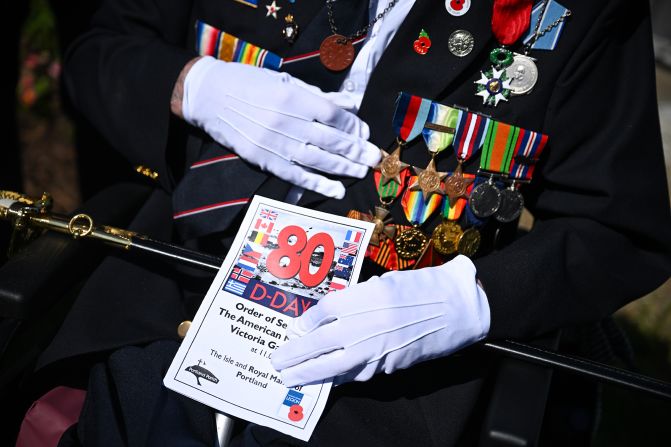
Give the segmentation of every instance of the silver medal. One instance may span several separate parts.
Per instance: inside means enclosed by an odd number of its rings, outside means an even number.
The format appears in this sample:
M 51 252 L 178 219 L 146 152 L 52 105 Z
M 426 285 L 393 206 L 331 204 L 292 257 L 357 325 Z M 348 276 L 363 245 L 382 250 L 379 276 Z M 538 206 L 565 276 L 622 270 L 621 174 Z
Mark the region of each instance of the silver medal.
M 471 33 L 465 30 L 455 30 L 450 36 L 448 42 L 448 47 L 450 52 L 454 55 L 458 57 L 464 57 L 471 53 L 474 47 L 474 38 Z
M 524 200 L 522 194 L 516 189 L 507 188 L 501 191 L 501 202 L 495 216 L 496 220 L 503 223 L 508 223 L 517 219 L 520 215 L 524 206 Z
M 538 69 L 532 58 L 525 55 L 515 54 L 513 58 L 513 62 L 510 66 L 506 68 L 506 73 L 509 80 L 510 78 L 510 87 L 512 95 L 517 96 L 523 95 L 529 93 L 533 89 L 537 82 L 538 78 Z
M 501 192 L 491 181 L 486 183 L 482 183 L 474 188 L 471 193 L 469 199 L 469 205 L 473 213 L 480 218 L 486 218 L 495 214 L 499 208 L 501 203 Z

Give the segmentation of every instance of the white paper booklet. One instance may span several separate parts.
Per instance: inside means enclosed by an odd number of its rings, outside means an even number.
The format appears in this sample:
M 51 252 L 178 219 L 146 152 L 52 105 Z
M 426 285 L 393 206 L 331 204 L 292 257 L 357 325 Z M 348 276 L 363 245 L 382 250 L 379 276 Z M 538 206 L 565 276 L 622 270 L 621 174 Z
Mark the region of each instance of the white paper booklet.
M 327 293 L 344 288 L 357 280 L 374 224 L 315 211 L 256 196 L 252 201 L 231 249 L 205 297 L 164 379 L 166 387 L 212 407 L 224 413 L 269 427 L 303 440 L 309 439 L 324 409 L 331 386 L 331 380 L 300 387 L 286 388 L 269 361 L 273 351 L 284 342 L 287 323 L 315 304 Z

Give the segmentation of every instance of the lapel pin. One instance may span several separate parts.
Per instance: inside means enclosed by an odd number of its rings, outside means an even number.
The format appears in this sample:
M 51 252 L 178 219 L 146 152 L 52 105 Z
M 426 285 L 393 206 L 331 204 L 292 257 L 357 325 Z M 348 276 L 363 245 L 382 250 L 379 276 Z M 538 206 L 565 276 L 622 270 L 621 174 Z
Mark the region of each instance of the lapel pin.
M 450 52 L 454 55 L 458 57 L 464 57 L 471 53 L 474 47 L 474 39 L 473 35 L 469 32 L 465 30 L 455 30 L 450 36 L 448 40 L 448 48 Z
M 293 14 L 289 14 L 284 17 L 285 25 L 282 30 L 282 34 L 284 38 L 289 44 L 293 44 L 298 36 L 299 29 L 298 25 L 294 20 Z
M 428 51 L 431 46 L 431 41 L 427 33 L 423 28 L 420 33 L 418 38 L 414 42 L 413 48 L 415 52 L 421 55 L 425 55 Z
M 449 14 L 457 17 L 462 16 L 466 14 L 470 8 L 471 4 L 471 0 L 445 0 L 445 6 Z

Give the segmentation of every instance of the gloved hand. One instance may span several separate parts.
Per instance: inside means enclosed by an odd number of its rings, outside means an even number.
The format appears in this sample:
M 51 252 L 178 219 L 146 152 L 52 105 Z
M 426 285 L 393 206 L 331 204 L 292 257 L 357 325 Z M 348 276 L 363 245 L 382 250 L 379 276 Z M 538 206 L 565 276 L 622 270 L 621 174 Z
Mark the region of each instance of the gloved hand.
M 210 57 L 204 57 L 193 65 L 186 76 L 181 110 L 186 121 L 205 130 L 216 141 L 232 150 L 245 160 L 293 184 L 331 197 L 342 198 L 346 191 L 341 182 L 328 179 L 318 172 L 361 178 L 380 160 L 380 150 L 368 141 L 370 129 L 361 119 L 337 105 L 338 93 L 326 93 L 287 74 L 243 64 L 222 62 Z
M 294 320 L 289 328 L 289 340 L 272 354 L 271 361 L 274 368 L 282 373 L 282 382 L 289 387 L 335 377 L 339 383 L 349 380 L 364 381 L 381 371 L 388 373 L 408 367 L 419 362 L 448 355 L 487 336 L 490 322 L 489 305 L 484 291 L 477 285 L 474 264 L 466 256 L 460 256 L 441 266 L 409 271 L 391 272 L 326 296 L 302 315 Z

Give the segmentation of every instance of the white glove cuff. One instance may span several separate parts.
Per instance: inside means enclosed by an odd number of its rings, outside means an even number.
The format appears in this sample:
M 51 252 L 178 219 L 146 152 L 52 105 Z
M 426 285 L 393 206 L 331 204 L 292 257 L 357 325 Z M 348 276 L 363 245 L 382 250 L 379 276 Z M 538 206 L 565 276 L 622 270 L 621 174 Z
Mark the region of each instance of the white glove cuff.
M 453 274 L 452 278 L 457 278 L 456 284 L 465 300 L 466 304 L 471 307 L 470 311 L 463 318 L 475 317 L 478 321 L 469 322 L 481 330 L 480 334 L 475 341 L 481 340 L 487 336 L 490 328 L 490 309 L 487 296 L 484 290 L 477 281 L 476 275 L 477 271 L 475 266 L 469 258 L 460 254 L 444 266 L 450 265 Z
M 196 114 L 196 96 L 199 92 L 206 76 L 212 66 L 221 62 L 210 56 L 206 56 L 201 58 L 192 65 L 187 74 L 184 81 L 182 104 L 182 114 L 185 121 L 192 125 L 199 126 L 200 124 Z

